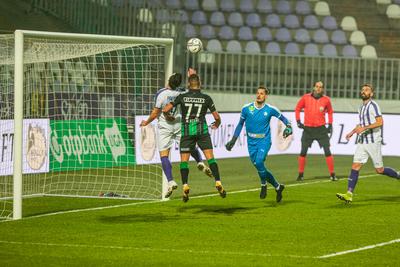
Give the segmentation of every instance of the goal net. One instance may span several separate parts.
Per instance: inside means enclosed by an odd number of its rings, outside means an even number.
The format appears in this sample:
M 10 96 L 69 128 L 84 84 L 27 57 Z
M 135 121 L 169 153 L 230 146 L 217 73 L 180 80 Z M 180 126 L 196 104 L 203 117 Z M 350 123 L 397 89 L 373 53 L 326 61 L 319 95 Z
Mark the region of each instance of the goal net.
M 153 104 L 153 96 L 158 89 L 164 86 L 166 78 L 172 71 L 172 40 L 168 39 L 72 34 L 25 31 L 16 31 L 14 35 L 5 35 L 0 37 L 0 195 L 0 218 L 21 218 L 21 197 L 50 195 L 57 196 L 128 198 L 130 199 L 162 199 L 163 184 L 162 171 L 159 165 L 137 165 L 135 157 L 134 123 L 136 115 L 149 114 Z

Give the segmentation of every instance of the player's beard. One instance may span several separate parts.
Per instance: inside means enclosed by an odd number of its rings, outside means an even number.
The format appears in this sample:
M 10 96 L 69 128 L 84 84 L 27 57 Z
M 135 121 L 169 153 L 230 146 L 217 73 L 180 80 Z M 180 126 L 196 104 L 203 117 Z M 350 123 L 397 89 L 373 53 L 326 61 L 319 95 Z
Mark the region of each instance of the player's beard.
M 367 96 L 361 93 L 360 96 L 363 101 L 369 100 L 371 97 L 369 96 Z

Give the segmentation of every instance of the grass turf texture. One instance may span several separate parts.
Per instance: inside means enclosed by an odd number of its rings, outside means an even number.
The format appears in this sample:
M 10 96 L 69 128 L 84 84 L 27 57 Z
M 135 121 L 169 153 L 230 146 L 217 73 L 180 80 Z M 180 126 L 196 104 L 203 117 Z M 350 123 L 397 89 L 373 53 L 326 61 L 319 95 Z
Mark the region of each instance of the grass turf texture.
M 296 156 L 272 156 L 267 159 L 267 165 L 281 182 L 290 185 L 285 189 L 282 203 L 276 204 L 274 190 L 269 190 L 266 200 L 259 200 L 259 190 L 233 194 L 232 191 L 259 188 L 259 182 L 256 171 L 247 158 L 224 160 L 218 161 L 223 182 L 228 194 L 226 200 L 216 196 L 195 198 L 208 193 L 216 193 L 213 181 L 197 170 L 194 164 L 190 165 L 189 181 L 192 197 L 187 204 L 181 201 L 181 187 L 173 194 L 172 201 L 134 205 L 132 201 L 107 199 L 80 199 L 49 197 L 36 198 L 24 200 L 24 217 L 59 211 L 119 204 L 133 204 L 125 207 L 65 214 L 0 223 L 0 266 L 88 265 L 151 266 L 284 266 L 292 265 L 307 266 L 313 265 L 396 266 L 400 260 L 400 243 L 320 260 L 316 257 L 336 252 L 354 249 L 400 238 L 399 216 L 400 206 L 400 181 L 374 174 L 371 164 L 366 165 L 360 175 L 373 175 L 359 180 L 352 204 L 347 205 L 336 199 L 335 192 L 345 192 L 347 187 L 347 177 L 351 163 L 351 157 L 337 156 L 335 160 L 337 176 L 343 179 L 338 182 L 330 182 L 323 156 L 309 156 L 306 168 L 305 181 L 299 185 L 294 186 L 297 175 Z M 400 157 L 385 157 L 386 166 L 400 167 Z M 179 177 L 179 167 L 174 165 L 175 177 Z

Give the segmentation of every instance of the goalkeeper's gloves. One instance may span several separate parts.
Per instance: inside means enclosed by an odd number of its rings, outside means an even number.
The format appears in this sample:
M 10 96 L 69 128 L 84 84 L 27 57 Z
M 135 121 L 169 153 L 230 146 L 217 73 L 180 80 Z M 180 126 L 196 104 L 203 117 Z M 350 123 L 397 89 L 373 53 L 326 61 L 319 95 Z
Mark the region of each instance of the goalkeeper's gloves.
M 297 124 L 298 128 L 303 129 L 304 129 L 304 124 L 299 120 L 298 119 Z
M 290 124 L 289 124 L 287 125 L 286 126 L 286 127 L 283 132 L 283 138 L 287 138 L 289 136 L 293 134 L 293 132 L 292 128 Z
M 328 124 L 327 130 L 330 137 L 331 135 L 332 137 L 333 129 L 332 124 Z
M 238 137 L 234 136 L 232 138 L 225 146 L 228 151 L 232 151 L 231 150 L 235 144 L 236 141 Z

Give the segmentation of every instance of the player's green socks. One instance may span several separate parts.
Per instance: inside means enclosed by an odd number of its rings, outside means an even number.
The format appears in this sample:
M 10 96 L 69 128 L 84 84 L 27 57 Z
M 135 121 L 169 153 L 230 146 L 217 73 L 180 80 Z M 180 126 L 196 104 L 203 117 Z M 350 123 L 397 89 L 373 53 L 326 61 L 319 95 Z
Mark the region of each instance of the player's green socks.
M 181 162 L 180 165 L 180 170 L 181 174 L 182 184 L 187 184 L 188 182 L 188 177 L 189 171 L 188 162 Z
M 213 158 L 212 158 L 208 160 L 208 164 L 210 168 L 215 179 L 215 181 L 220 181 L 220 176 L 218 166 L 215 159 Z

